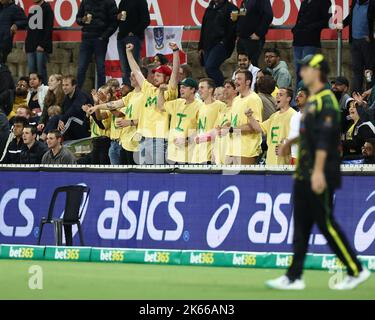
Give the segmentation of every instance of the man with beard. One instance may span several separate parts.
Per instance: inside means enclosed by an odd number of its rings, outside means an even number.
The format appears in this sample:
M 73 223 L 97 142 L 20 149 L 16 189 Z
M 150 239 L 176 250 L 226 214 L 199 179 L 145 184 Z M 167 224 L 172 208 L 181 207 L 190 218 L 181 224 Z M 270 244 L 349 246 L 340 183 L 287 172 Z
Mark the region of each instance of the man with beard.
M 237 58 L 238 63 L 238 67 L 240 71 L 245 71 L 247 70 L 251 72 L 253 76 L 253 79 L 257 79 L 257 74 L 260 69 L 252 64 L 252 62 L 249 57 L 247 53 L 241 52 L 239 52 Z M 254 92 L 256 81 L 253 81 L 252 83 L 251 90 L 253 90 Z M 232 78 L 233 82 L 235 79 L 235 73 L 237 72 L 234 72 Z
M 26 77 L 21 77 L 17 83 L 16 89 L 15 92 L 15 97 L 13 105 L 12 110 L 8 116 L 9 120 L 16 116 L 17 110 L 20 106 L 28 105 L 27 104 L 27 97 L 29 90 L 29 78 L 25 76 Z
M 346 132 L 350 125 L 351 121 L 348 117 L 349 115 L 348 100 L 352 98 L 350 97 L 349 92 L 349 83 L 348 79 L 342 76 L 340 76 L 331 82 L 332 88 L 332 90 L 336 97 L 339 102 L 341 114 L 341 127 L 342 132 Z

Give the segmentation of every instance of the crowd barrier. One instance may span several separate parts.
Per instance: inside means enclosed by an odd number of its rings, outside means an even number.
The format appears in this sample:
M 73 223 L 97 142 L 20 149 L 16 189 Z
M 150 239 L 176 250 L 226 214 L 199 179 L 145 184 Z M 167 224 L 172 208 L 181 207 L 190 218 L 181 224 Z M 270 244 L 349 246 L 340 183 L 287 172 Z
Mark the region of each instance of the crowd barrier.
M 11 166 L 0 166 L 0 244 L 36 245 L 40 219 L 46 216 L 52 194 L 56 187 L 75 184 L 87 185 L 92 189 L 81 219 L 86 246 L 90 247 L 153 250 L 164 250 L 221 252 L 290 253 L 293 233 L 292 206 L 292 167 L 270 167 L 170 166 L 145 166 L 133 167 L 111 166 L 29 166 L 19 167 Z M 343 166 L 343 187 L 335 194 L 335 215 L 356 251 L 363 256 L 375 256 L 375 166 Z M 310 238 L 310 252 L 314 254 L 331 254 L 324 238 L 315 227 Z M 42 239 L 42 245 L 54 245 L 53 229 L 47 226 Z M 58 199 L 55 216 L 63 216 L 63 199 Z M 79 244 L 77 230 L 73 228 L 74 244 Z

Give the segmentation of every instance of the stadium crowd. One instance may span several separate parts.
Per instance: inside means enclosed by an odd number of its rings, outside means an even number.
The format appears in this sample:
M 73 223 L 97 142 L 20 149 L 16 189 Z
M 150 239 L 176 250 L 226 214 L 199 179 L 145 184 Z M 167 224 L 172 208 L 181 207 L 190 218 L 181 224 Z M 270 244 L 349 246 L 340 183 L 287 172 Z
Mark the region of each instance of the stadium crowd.
M 162 55 L 157 55 L 151 64 L 140 63 L 140 51 L 145 29 L 151 24 L 146 0 L 122 0 L 117 8 L 114 0 L 88 0 L 81 2 L 76 21 L 82 28 L 82 38 L 77 75 L 47 74 L 48 55 L 52 54 L 53 12 L 48 2 L 33 0 L 43 11 L 43 28 L 33 28 L 31 23 L 37 11 L 26 17 L 24 11 L 11 0 L 0 0 L 0 164 L 106 164 L 119 165 L 152 164 L 236 164 L 249 165 L 254 164 L 281 165 L 296 164 L 298 145 L 292 146 L 287 156 L 280 155 L 279 146 L 299 136 L 301 118 L 310 95 L 299 74 L 301 60 L 320 51 L 322 30 L 329 26 L 331 0 L 303 0 L 296 23 L 292 31 L 296 75 L 292 76 L 287 62 L 281 60 L 279 49 L 264 49 L 265 38 L 274 17 L 270 0 L 242 0 L 239 8 L 226 0 L 212 0 L 204 14 L 199 45 L 199 56 L 208 78 L 194 79 L 190 65 L 180 65 L 179 47 L 174 43 L 169 44 L 174 59 L 170 62 Z M 354 0 L 348 17 L 336 25 L 337 30 L 349 26 L 352 58 L 352 82 L 341 76 L 326 84 L 326 90 L 332 90 L 337 99 L 341 113 L 342 145 L 342 158 L 344 163 L 375 164 L 375 84 L 373 73 L 375 68 L 374 39 L 375 0 Z M 7 58 L 12 49 L 13 35 L 20 29 L 26 29 L 25 51 L 28 62 L 29 74 L 19 78 L 16 85 L 7 65 Z M 119 28 L 117 41 L 122 73 L 122 85 L 114 78 L 106 82 L 104 62 L 109 38 Z M 91 138 L 92 148 L 90 153 L 76 158 L 63 143 Z M 94 54 L 96 63 L 98 88 L 88 92 L 82 90 L 87 69 Z M 233 53 L 236 49 L 238 66 L 231 79 L 225 79 L 220 67 Z M 264 59 L 265 68 L 259 69 L 259 59 Z

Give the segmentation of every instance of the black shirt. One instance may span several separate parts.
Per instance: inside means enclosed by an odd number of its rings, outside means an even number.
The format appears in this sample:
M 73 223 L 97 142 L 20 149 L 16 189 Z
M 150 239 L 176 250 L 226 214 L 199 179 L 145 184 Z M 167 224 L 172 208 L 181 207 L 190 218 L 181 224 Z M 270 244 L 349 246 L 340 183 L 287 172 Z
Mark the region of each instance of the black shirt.
M 340 162 L 340 116 L 339 103 L 331 90 L 325 89 L 310 97 L 301 120 L 300 135 L 300 141 L 298 162 L 295 176 L 297 180 L 306 180 L 310 181 L 315 161 L 315 155 L 317 150 L 323 150 L 327 152 L 327 156 L 324 171 L 327 184 L 332 188 L 336 188 L 341 185 Z
M 150 18 L 147 1 L 145 0 L 122 0 L 119 5 L 118 13 L 121 13 L 122 11 L 126 11 L 126 21 L 119 21 L 119 28 L 118 39 L 122 39 L 126 37 L 131 33 L 142 39 L 144 38 L 144 32 L 146 28 L 150 25 Z

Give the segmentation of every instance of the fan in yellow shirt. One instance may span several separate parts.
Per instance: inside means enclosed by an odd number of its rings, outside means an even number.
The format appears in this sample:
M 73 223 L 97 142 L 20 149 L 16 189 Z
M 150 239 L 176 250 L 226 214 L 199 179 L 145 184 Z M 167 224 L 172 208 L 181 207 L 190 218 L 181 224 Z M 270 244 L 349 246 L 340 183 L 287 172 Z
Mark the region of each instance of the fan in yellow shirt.
M 239 94 L 233 101 L 233 103 L 230 114 L 230 122 L 227 123 L 222 130 L 223 135 L 229 135 L 226 164 L 235 164 L 246 165 L 255 164 L 258 156 L 261 152 L 261 134 L 253 131 L 248 125 L 246 113 L 250 108 L 254 111 L 254 116 L 258 121 L 262 120 L 263 105 L 259 96 L 250 90 L 253 77 L 250 71 L 236 71 L 235 80 L 236 89 Z
M 198 112 L 203 103 L 195 98 L 195 95 L 198 88 L 197 82 L 191 78 L 186 78 L 181 84 L 180 89 L 181 99 L 174 100 L 169 102 L 164 102 L 164 99 L 159 98 L 158 105 L 159 109 L 169 114 L 170 116 L 170 125 L 167 154 L 168 163 L 173 164 L 185 164 L 189 162 L 194 146 L 192 139 L 196 133 Z M 160 90 L 166 90 L 166 85 L 160 87 Z
M 147 81 L 136 61 L 132 52 L 134 48 L 134 44 L 127 44 L 126 49 L 127 58 L 131 69 L 140 88 L 146 99 L 145 106 L 141 109 L 138 129 L 138 133 L 143 137 L 140 148 L 141 154 L 141 164 L 165 164 L 165 139 L 167 138 L 169 129 L 169 121 L 168 114 L 159 110 L 157 107 L 159 97 L 161 93 L 159 87 L 163 84 L 168 84 L 168 89 L 162 93 L 165 101 L 175 100 L 178 95 L 178 76 L 180 63 L 179 56 L 179 49 L 176 43 L 170 43 L 169 46 L 173 53 L 173 67 L 172 71 L 168 66 L 163 65 L 153 70 L 154 75 L 153 85 Z
M 234 81 L 230 80 L 226 80 L 224 83 L 223 96 L 225 103 L 226 101 L 226 106 L 219 115 L 215 124 L 215 129 L 214 154 L 214 162 L 218 165 L 222 165 L 226 164 L 226 155 L 228 147 L 229 134 L 222 136 L 222 128 L 230 121 L 230 117 L 231 109 L 234 100 L 238 95 Z
M 215 88 L 215 82 L 209 78 L 200 79 L 199 86 L 199 94 L 203 102 L 199 109 L 198 116 L 197 131 L 197 135 L 194 140 L 195 144 L 191 160 L 191 163 L 197 164 L 212 163 L 212 150 L 213 148 L 211 132 L 214 128 L 219 115 L 226 107 L 225 103 L 214 99 L 213 96 Z
M 253 117 L 251 109 L 248 113 L 247 112 L 249 125 L 255 132 L 263 132 L 267 137 L 267 144 L 268 148 L 267 152 L 266 161 L 267 165 L 290 165 L 290 155 L 283 157 L 277 155 L 277 150 L 280 144 L 281 144 L 286 140 L 289 135 L 290 127 L 290 121 L 292 116 L 297 112 L 289 106 L 293 98 L 293 90 L 289 88 L 280 88 L 277 97 L 277 106 L 279 110 L 275 113 L 267 120 L 264 122 L 260 123 Z

